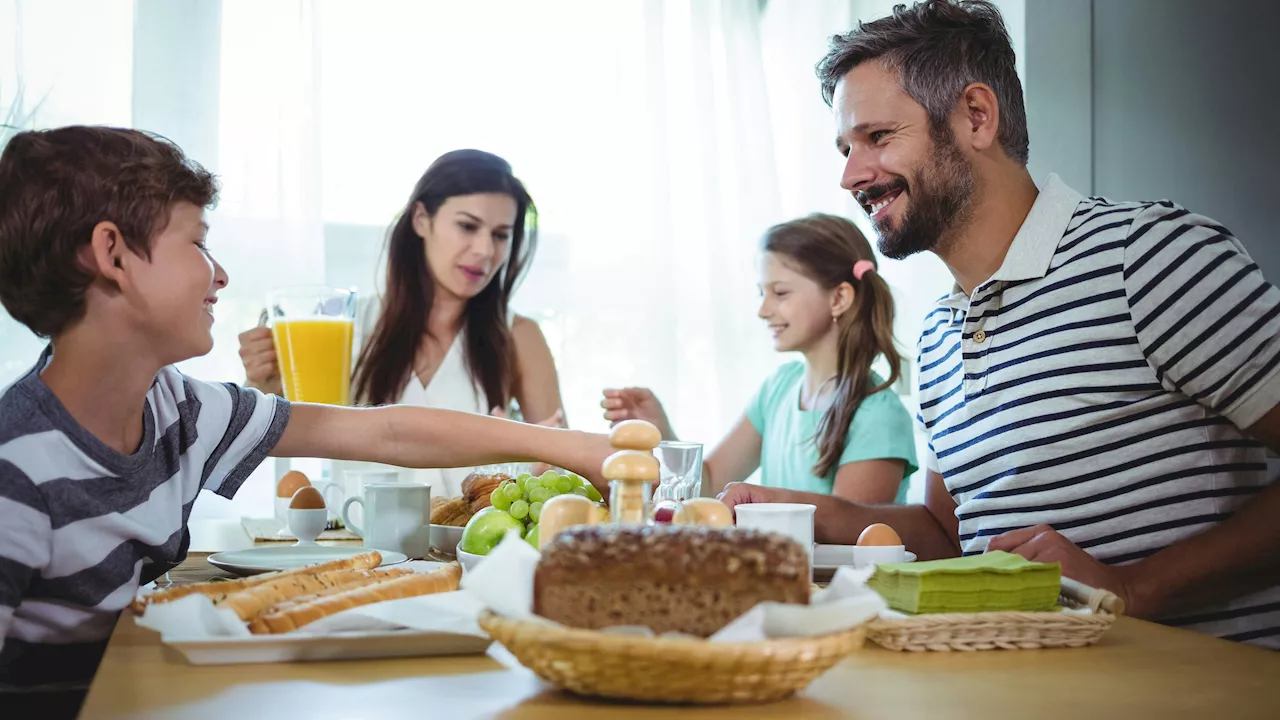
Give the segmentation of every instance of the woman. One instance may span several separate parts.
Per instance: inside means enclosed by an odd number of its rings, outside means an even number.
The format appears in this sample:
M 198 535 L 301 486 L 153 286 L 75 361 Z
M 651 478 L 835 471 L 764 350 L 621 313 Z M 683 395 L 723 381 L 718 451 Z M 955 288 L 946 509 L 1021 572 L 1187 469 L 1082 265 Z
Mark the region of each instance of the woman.
M 769 228 L 763 240 L 760 317 L 769 324 L 777 351 L 801 353 L 804 360 L 785 364 L 763 383 L 740 422 L 704 462 L 704 494 L 716 495 L 730 483 L 743 481 L 759 468 L 763 485 L 834 494 L 857 502 L 878 504 L 904 501 L 909 476 L 917 469 L 911 416 L 890 388 L 899 379 L 901 358 L 893 342 L 894 302 L 889 288 L 877 272 L 870 244 L 850 221 L 835 216 L 816 214 Z M 632 417 L 656 423 L 667 440 L 676 436 L 658 399 L 645 387 L 604 391 L 605 418 L 615 423 Z M 879 357 L 889 365 L 889 377 L 884 379 L 870 369 Z
M 536 244 L 536 206 L 503 158 L 476 150 L 457 150 L 441 156 L 424 173 L 388 236 L 386 290 L 381 302 L 363 302 L 357 324 L 362 340 L 352 382 L 352 396 L 358 405 L 401 403 L 506 416 L 514 399 L 524 419 L 552 425 L 563 425 L 562 402 L 553 358 L 541 330 L 534 321 L 510 312 L 510 298 L 530 263 Z M 257 328 L 240 335 L 240 352 L 249 384 L 263 391 L 282 394 L 274 345 L 269 329 Z M 432 481 L 438 494 L 457 495 L 468 468 L 417 474 L 414 479 Z

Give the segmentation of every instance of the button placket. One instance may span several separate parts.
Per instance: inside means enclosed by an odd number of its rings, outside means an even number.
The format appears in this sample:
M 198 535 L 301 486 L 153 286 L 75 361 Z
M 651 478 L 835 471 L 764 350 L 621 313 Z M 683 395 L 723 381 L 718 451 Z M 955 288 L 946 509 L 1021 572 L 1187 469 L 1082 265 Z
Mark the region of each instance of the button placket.
M 988 383 L 987 369 L 989 365 L 990 336 L 988 328 L 994 318 L 984 315 L 1000 307 L 1000 293 L 996 292 L 984 304 L 975 306 L 971 303 L 965 318 L 974 317 L 982 318 L 976 323 L 966 323 L 963 335 L 969 335 L 963 340 L 962 351 L 964 353 L 965 391 L 966 396 L 972 396 L 985 390 Z M 993 286 L 978 288 L 973 295 L 977 295 L 990 291 Z

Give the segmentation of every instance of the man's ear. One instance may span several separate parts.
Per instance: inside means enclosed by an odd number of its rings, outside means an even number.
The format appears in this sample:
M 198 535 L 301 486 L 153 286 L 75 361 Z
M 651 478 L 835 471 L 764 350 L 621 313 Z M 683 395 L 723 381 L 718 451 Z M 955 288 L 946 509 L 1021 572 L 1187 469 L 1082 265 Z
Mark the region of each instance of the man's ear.
M 102 221 L 93 227 L 90 243 L 83 248 L 78 259 L 94 275 L 118 287 L 126 282 L 125 264 L 135 257 L 125 243 L 118 226 L 110 221 Z
M 998 101 L 991 87 L 983 83 L 972 83 L 963 90 L 959 109 L 963 116 L 963 130 L 965 134 L 957 138 L 962 144 L 966 143 L 976 151 L 980 152 L 985 151 L 997 143 L 1000 118 L 1000 110 Z
M 422 202 L 414 202 L 412 209 L 412 225 L 415 233 L 425 240 L 430 237 L 432 229 L 431 227 L 432 219 Z

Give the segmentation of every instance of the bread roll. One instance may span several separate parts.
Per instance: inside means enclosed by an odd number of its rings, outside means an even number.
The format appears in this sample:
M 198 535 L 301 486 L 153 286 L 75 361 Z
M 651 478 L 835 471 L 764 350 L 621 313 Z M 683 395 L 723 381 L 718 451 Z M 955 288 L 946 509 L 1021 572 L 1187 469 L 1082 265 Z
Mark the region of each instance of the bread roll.
M 567 626 L 594 629 L 625 625 L 647 626 L 657 633 L 676 632 L 708 637 L 763 600 L 807 605 L 810 593 L 808 555 L 800 544 L 785 536 L 736 527 L 670 526 L 630 527 L 580 526 L 563 531 L 543 547 L 534 582 L 534 613 Z

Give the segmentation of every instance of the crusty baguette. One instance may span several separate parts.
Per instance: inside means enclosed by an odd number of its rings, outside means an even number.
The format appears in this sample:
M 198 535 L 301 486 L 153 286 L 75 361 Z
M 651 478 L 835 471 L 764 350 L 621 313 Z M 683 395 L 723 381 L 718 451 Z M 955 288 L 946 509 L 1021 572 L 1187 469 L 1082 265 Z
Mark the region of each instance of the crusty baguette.
M 153 604 L 167 603 L 192 594 L 202 594 L 208 596 L 217 605 L 231 595 L 259 585 L 302 574 L 315 574 L 338 570 L 370 570 L 379 566 L 382 561 L 382 555 L 375 550 L 358 555 L 296 569 L 261 574 L 228 581 L 206 582 L 164 589 L 134 599 L 130 607 L 135 614 L 142 614 L 148 605 Z
M 371 577 L 371 572 L 367 570 L 335 570 L 326 572 L 285 577 L 229 595 L 218 607 L 232 610 L 242 620 L 246 622 L 265 612 L 273 605 L 297 597 L 313 594 L 328 588 L 350 583 Z
M 263 614 L 270 614 L 279 612 L 312 602 L 318 599 L 361 587 L 366 587 L 398 578 L 406 575 L 415 574 L 413 570 L 405 568 L 387 568 L 373 570 L 352 581 L 326 588 L 315 593 L 293 597 L 275 604 L 265 610 Z
M 390 600 L 457 590 L 461 574 L 461 567 L 454 562 L 430 573 L 417 573 L 375 583 L 330 595 L 259 616 L 250 623 L 250 631 L 255 634 L 277 634 L 291 631 L 336 613 L 362 606 Z

